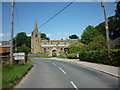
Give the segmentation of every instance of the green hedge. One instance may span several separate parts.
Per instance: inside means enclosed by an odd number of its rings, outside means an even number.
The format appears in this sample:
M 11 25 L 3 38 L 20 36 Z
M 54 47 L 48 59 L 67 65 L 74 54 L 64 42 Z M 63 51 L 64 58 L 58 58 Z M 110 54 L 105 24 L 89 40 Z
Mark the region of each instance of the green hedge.
M 80 55 L 80 59 L 81 61 L 85 61 L 99 63 L 111 65 L 116 66 L 120 66 L 120 49 L 112 49 L 110 55 L 112 56 L 109 58 L 108 59 L 107 50 L 103 50 L 99 51 L 95 50 L 93 51 L 81 52 Z
M 76 59 L 76 54 L 67 54 L 67 58 L 72 59 Z

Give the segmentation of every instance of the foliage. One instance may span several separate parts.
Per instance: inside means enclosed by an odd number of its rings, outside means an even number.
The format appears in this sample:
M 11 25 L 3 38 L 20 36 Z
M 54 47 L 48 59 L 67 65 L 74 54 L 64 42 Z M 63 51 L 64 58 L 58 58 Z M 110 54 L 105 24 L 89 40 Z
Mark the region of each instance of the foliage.
M 17 34 L 15 38 L 15 41 L 16 47 L 19 47 L 23 45 L 24 43 L 26 45 L 28 43 L 27 40 L 27 36 L 25 32 L 21 32 Z
M 69 53 L 79 53 L 83 46 L 86 46 L 82 43 L 75 43 L 73 44 L 69 46 L 68 47 L 69 49 Z
M 28 47 L 24 44 L 20 47 L 19 46 L 16 52 L 25 52 L 25 54 L 28 54 L 30 52 L 30 48 Z
M 77 59 L 76 54 L 67 54 L 67 58 L 72 59 L 76 59 L 76 57 Z
M 118 2 L 117 3 L 116 8 L 115 13 L 116 11 L 115 17 L 116 15 L 116 18 L 120 19 L 120 1 Z
M 13 52 L 25 52 L 27 55 L 30 51 L 31 45 L 31 37 L 27 37 L 26 33 L 22 32 L 21 32 L 16 35 L 16 36 L 13 40 L 14 46 L 14 50 L 16 51 Z M 16 49 L 17 50 L 15 50 L 15 49 Z
M 43 57 L 39 56 L 29 56 L 29 58 L 52 58 L 52 56 L 47 56 Z
M 89 50 L 99 50 L 106 49 L 106 47 L 107 49 L 106 40 L 103 36 L 104 35 L 99 35 L 95 37 L 93 41 L 88 44 Z
M 94 37 L 95 37 L 100 34 L 100 32 L 92 26 L 90 26 L 86 27 L 86 28 L 83 33 L 82 33 L 80 42 L 85 43 L 83 44 L 87 44 L 91 42 L 92 40 L 93 42 Z
M 67 58 L 64 56 L 57 56 L 57 58 Z
M 115 16 L 112 16 L 108 18 L 109 31 L 109 35 L 111 39 L 115 39 L 120 36 L 120 19 L 115 18 Z M 95 27 L 95 28 L 101 32 L 103 36 L 107 36 L 106 35 L 105 22 L 103 22 L 101 23 Z
M 71 39 L 78 39 L 79 37 L 75 34 L 68 37 Z
M 120 54 L 119 56 L 120 50 L 120 49 L 112 49 L 111 52 L 111 58 L 109 59 L 107 54 L 107 50 L 97 50 L 82 52 L 80 54 L 80 59 L 81 61 L 85 61 L 99 63 L 111 65 L 118 66 L 120 66 L 119 59 L 120 61 Z
M 46 36 L 46 34 L 45 33 L 41 33 L 41 39 L 44 40 L 50 40 L 50 38 Z
M 7 64 L 3 64 L 3 66 L 4 68 L 2 70 L 2 87 L 5 88 L 10 88 L 14 86 L 14 85 L 20 81 L 20 80 L 27 72 L 32 66 L 32 63 L 27 63 L 23 65 L 17 64 L 16 63 L 11 67 L 4 67 L 5 65 Z M 11 65 L 6 65 L 9 66 Z

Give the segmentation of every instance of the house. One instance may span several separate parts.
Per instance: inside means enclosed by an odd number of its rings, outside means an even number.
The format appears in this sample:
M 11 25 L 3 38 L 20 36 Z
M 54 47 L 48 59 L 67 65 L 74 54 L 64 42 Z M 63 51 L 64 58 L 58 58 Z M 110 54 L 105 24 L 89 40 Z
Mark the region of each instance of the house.
M 10 41 L 0 41 L 0 56 L 5 56 L 10 54 Z
M 110 45 L 112 49 L 120 49 L 120 37 L 119 37 L 115 39 L 111 41 L 110 40 Z

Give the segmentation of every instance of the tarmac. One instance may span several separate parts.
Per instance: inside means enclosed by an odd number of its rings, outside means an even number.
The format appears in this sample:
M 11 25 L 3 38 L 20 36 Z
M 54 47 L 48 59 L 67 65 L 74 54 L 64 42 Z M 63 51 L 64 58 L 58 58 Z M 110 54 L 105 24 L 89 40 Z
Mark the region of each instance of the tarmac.
M 57 60 L 64 61 L 71 62 L 81 65 L 94 69 L 107 74 L 111 75 L 115 77 L 120 78 L 120 67 L 117 67 L 108 65 L 98 64 L 89 62 L 81 61 L 78 59 L 69 59 L 55 58 L 49 58 L 53 60 Z

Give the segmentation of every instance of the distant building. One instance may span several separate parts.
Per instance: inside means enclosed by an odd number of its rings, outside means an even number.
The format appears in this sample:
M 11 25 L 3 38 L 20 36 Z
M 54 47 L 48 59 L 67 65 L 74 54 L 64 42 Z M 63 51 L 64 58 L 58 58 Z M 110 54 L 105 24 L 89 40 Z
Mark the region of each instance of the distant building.
M 10 54 L 10 41 L 0 41 L 0 55 L 5 56 Z
M 68 52 L 68 48 L 67 47 L 72 44 L 78 41 L 76 39 L 74 40 L 66 39 L 68 40 L 41 40 L 41 33 L 38 32 L 38 28 L 37 23 L 35 20 L 34 26 L 34 30 L 31 35 L 31 52 L 34 53 L 43 53 L 48 52 L 48 56 L 58 56 L 62 53 L 63 53 L 67 54 Z

